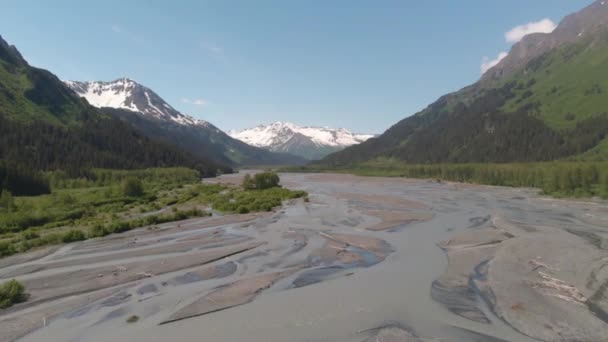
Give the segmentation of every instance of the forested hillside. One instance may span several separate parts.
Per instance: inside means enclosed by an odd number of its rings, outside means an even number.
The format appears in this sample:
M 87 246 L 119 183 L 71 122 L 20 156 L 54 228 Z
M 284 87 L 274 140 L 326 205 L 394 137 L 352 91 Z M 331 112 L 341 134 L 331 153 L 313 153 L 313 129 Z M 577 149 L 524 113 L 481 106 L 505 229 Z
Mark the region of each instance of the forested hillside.
M 608 95 L 608 8 L 598 1 L 587 8 L 563 20 L 553 33 L 528 35 L 513 47 L 511 54 L 473 85 L 442 97 L 422 111 L 397 123 L 379 137 L 327 157 L 321 163 L 328 166 L 345 165 L 366 161 L 381 157 L 392 158 L 410 163 L 469 162 L 524 162 L 563 159 L 608 160 Z
M 11 46 L 0 38 L 0 161 L 10 169 L 26 170 L 34 175 L 37 171 L 62 169 L 76 176 L 92 167 L 131 169 L 149 167 L 184 166 L 197 169 L 205 176 L 215 175 L 218 171 L 231 172 L 230 168 L 208 159 L 200 158 L 179 150 L 175 147 L 149 138 L 120 121 L 102 113 L 77 96 L 50 72 L 32 67 L 24 60 L 15 47 Z M 4 187 L 12 187 L 13 177 L 9 177 L 2 182 Z

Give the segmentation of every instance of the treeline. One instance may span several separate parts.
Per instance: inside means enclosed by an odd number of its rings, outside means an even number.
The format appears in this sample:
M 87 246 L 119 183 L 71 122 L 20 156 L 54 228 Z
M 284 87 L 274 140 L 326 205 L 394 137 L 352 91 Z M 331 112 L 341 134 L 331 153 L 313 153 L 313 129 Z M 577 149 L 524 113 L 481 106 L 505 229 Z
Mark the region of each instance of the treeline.
M 63 170 L 73 177 L 77 177 L 90 168 L 131 169 L 158 167 L 181 166 L 199 170 L 203 176 L 214 176 L 219 172 L 228 173 L 232 171 L 230 167 L 219 165 L 212 161 L 204 160 L 181 151 L 174 147 L 153 140 L 135 131 L 116 119 L 98 117 L 84 120 L 82 124 L 71 126 L 67 128 L 42 122 L 25 124 L 3 118 L 0 111 L 0 159 L 9 160 L 32 170 Z
M 558 196 L 574 196 L 581 197 L 600 196 L 608 199 L 608 162 L 557 162 L 535 163 L 487 164 L 445 164 L 413 165 L 391 162 L 378 162 L 365 164 L 339 169 L 343 171 L 349 171 L 357 174 L 383 176 L 396 176 L 412 178 L 426 178 L 450 181 L 502 186 L 539 188 L 546 194 Z
M 63 170 L 47 172 L 45 175 L 53 189 L 77 188 L 83 188 L 95 186 L 109 186 L 119 184 L 127 179 L 134 178 L 144 182 L 152 182 L 160 184 L 173 184 L 177 185 L 181 184 L 194 183 L 200 180 L 201 176 L 197 170 L 180 167 L 172 168 L 154 168 L 130 170 L 94 169 L 84 170 L 79 177 L 73 177 Z
M 43 174 L 25 166 L 0 160 L 0 191 L 5 190 L 16 196 L 31 196 L 50 193 L 51 189 L 47 178 Z

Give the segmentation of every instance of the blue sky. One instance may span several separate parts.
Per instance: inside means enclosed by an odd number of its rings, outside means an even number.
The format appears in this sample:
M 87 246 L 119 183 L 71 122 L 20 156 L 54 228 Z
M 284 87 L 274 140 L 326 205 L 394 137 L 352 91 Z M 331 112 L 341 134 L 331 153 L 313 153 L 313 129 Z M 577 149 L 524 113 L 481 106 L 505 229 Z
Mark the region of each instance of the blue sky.
M 299 124 L 349 128 L 358 132 L 380 133 L 401 119 L 413 114 L 444 94 L 470 84 L 479 78 L 482 59 L 491 60 L 511 47 L 504 34 L 517 26 L 548 18 L 556 23 L 564 16 L 589 4 L 592 0 L 521 0 L 499 1 L 476 0 L 394 1 L 321 0 L 303 1 L 179 1 L 130 0 L 126 1 L 9 0 L 2 3 L 0 15 L 0 34 L 10 43 L 16 45 L 31 64 L 51 70 L 64 80 L 110 80 L 126 76 L 151 88 L 172 105 L 183 112 L 211 122 L 223 129 L 239 129 L 280 120 Z

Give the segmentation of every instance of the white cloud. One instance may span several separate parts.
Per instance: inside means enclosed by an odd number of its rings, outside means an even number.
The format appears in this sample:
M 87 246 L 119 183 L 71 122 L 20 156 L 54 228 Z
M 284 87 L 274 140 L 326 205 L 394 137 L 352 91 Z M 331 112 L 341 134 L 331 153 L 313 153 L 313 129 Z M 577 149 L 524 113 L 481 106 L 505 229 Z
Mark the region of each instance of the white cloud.
M 507 42 L 512 43 L 517 43 L 525 36 L 532 33 L 549 33 L 553 31 L 557 26 L 552 20 L 546 18 L 536 22 L 532 22 L 522 25 L 517 26 L 505 33 L 505 38 Z
M 116 33 L 121 33 L 123 31 L 121 26 L 116 24 L 115 24 L 111 26 L 111 30 Z
M 539 21 L 527 23 L 527 24 L 517 26 L 506 32 L 504 35 L 506 42 L 513 44 L 518 42 L 525 36 L 532 33 L 551 33 L 557 26 L 551 19 L 546 18 Z M 485 55 L 482 59 L 482 62 L 480 66 L 481 73 L 483 74 L 497 64 L 508 55 L 507 52 L 500 52 L 495 59 L 491 59 Z
M 189 104 L 199 106 L 205 106 L 209 104 L 209 102 L 205 100 L 201 99 L 197 99 L 181 98 L 181 102 L 187 104 Z
M 200 47 L 206 51 L 210 56 L 215 58 L 220 59 L 224 56 L 224 48 L 218 45 L 208 42 L 200 42 Z
M 508 55 L 507 52 L 502 51 L 504 52 L 500 52 L 496 58 L 491 60 L 490 59 L 489 57 L 485 56 L 482 58 L 482 62 L 480 67 L 481 71 L 482 75 L 483 74 L 490 69 L 496 65 L 503 59 Z

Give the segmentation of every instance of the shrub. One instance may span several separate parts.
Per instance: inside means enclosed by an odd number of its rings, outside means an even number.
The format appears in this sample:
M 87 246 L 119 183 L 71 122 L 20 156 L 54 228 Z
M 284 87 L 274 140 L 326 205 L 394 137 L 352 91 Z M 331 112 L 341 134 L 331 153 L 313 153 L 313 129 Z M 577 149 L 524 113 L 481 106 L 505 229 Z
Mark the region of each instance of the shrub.
M 40 237 L 39 236 L 36 232 L 35 232 L 31 230 L 25 230 L 27 231 L 23 231 L 21 235 L 23 240 L 32 240 Z
M 245 190 L 251 190 L 256 185 L 252 182 L 252 178 L 250 174 L 246 174 L 243 179 L 242 184 L 242 188 Z
M 110 233 L 102 224 L 98 223 L 97 223 L 93 225 L 88 234 L 89 239 L 90 238 L 101 237 L 111 234 Z
M 17 303 L 24 301 L 26 298 L 24 293 L 25 289 L 23 285 L 17 281 L 13 279 L 0 285 L 0 309 L 4 309 L 9 307 Z
M 138 179 L 133 177 L 128 177 L 130 178 L 125 179 L 122 185 L 122 190 L 124 195 L 130 197 L 140 197 L 144 194 L 144 190 L 142 182 Z
M 263 172 L 265 173 L 257 174 L 254 177 L 254 181 L 256 185 L 256 189 L 260 190 L 273 188 L 279 186 L 280 179 L 278 175 L 276 173 L 272 172 Z
M 256 174 L 252 177 L 247 174 L 243 180 L 243 190 L 250 190 L 254 189 L 258 190 L 271 189 L 269 188 L 279 187 L 280 177 L 274 172 L 265 172 Z
M 52 233 L 42 236 L 40 239 L 36 240 L 39 246 L 51 244 L 58 244 L 62 242 L 63 240 L 63 234 L 57 233 Z
M 130 224 L 128 223 L 130 222 L 122 221 L 115 221 L 110 225 L 109 230 L 112 233 L 119 233 L 128 231 L 132 229 Z
M 7 190 L 2 190 L 1 194 L 0 195 L 0 207 L 4 208 L 8 210 L 11 210 L 15 208 L 14 200 L 12 194 Z
M 85 233 L 79 230 L 70 230 L 62 235 L 62 242 L 67 243 L 85 240 L 86 238 Z
M 608 173 L 606 174 L 605 174 L 602 180 L 601 187 L 601 194 L 602 198 L 607 199 L 608 199 Z
M 8 241 L 0 241 L 0 257 L 9 256 L 16 253 L 17 251 L 14 244 Z

